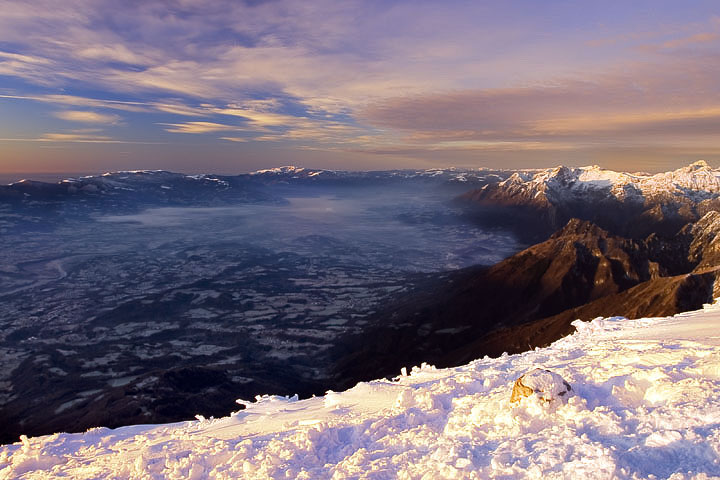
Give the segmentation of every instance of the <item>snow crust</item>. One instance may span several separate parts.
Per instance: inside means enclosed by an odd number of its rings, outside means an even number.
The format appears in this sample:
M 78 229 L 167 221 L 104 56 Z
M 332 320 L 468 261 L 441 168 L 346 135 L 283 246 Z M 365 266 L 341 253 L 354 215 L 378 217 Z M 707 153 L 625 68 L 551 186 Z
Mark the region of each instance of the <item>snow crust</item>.
M 164 425 L 143 425 L 116 429 L 96 428 L 82 434 L 61 434 L 27 439 L 0 448 L 0 478 L 192 478 L 371 478 L 375 479 L 496 478 L 646 478 L 697 479 L 720 478 L 720 307 L 716 304 L 700 311 L 664 318 L 633 320 L 614 318 L 574 323 L 578 331 L 546 348 L 495 359 L 483 358 L 457 368 L 439 369 L 424 365 L 392 381 L 384 380 L 362 383 L 347 391 L 310 399 L 264 396 L 246 404 L 247 408 L 223 419 L 207 419 Z M 534 395 L 511 404 L 509 400 L 514 380 L 537 367 L 555 372 L 573 386 L 567 402 L 546 402 Z

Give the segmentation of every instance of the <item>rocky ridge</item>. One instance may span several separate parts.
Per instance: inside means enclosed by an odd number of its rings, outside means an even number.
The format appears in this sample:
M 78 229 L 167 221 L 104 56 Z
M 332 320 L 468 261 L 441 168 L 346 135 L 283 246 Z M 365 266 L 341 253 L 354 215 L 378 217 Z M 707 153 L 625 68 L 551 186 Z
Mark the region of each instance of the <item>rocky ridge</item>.
M 572 321 L 614 316 L 633 318 L 664 316 L 700 308 L 720 295 L 720 213 L 711 210 L 696 222 L 687 224 L 671 237 L 652 234 L 644 239 L 628 238 L 613 234 L 586 220 L 573 219 L 546 240 L 522 251 L 489 268 L 470 268 L 437 278 L 434 286 L 415 291 L 376 315 L 375 328 L 339 347 L 338 378 L 363 378 L 379 374 L 390 375 L 403 367 L 425 362 L 441 366 L 458 365 L 486 355 L 499 356 L 505 352 L 517 353 L 544 346 L 574 331 Z
M 672 236 L 687 223 L 698 221 L 706 212 L 720 208 L 720 169 L 714 169 L 702 160 L 679 169 L 653 175 L 637 173 L 633 174 L 601 169 L 597 166 L 574 168 L 562 166 L 544 170 L 515 172 L 506 180 L 473 190 L 461 196 L 468 205 L 517 208 L 539 216 L 545 235 L 559 228 L 571 218 L 575 217 L 593 222 L 614 233 L 635 238 L 643 238 L 652 233 Z

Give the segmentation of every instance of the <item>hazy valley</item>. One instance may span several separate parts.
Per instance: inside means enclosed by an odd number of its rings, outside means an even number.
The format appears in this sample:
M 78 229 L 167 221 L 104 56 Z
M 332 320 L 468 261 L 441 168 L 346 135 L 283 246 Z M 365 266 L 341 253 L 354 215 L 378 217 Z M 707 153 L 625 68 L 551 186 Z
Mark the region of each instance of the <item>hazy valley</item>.
M 365 330 L 369 317 L 387 298 L 427 281 L 430 273 L 480 264 L 492 264 L 520 248 L 511 233 L 482 229 L 463 218 L 463 209 L 448 202 L 462 190 L 449 174 L 377 179 L 361 175 L 317 181 L 316 175 L 305 179 L 292 172 L 270 172 L 223 185 L 222 181 L 158 172 L 116 174 L 59 184 L 17 184 L 5 188 L 3 248 L 0 295 L 3 323 L 0 415 L 5 426 L 3 441 L 14 441 L 20 432 L 36 434 L 62 430 L 82 430 L 94 425 L 117 425 L 178 420 L 200 414 L 220 416 L 235 408 L 234 400 L 266 393 L 320 394 L 335 384 L 330 376 L 331 351 L 340 337 Z
M 15 441 L 18 435 L 189 419 L 196 414 L 223 416 L 236 408 L 234 400 L 262 394 L 311 395 L 350 387 L 359 381 L 396 375 L 401 368 L 428 362 L 441 366 L 459 365 L 481 356 L 520 352 L 545 345 L 574 331 L 571 321 L 611 315 L 641 316 L 662 315 L 698 308 L 714 298 L 718 263 L 718 214 L 712 209 L 719 190 L 720 174 L 706 165 L 697 164 L 664 176 L 625 175 L 593 168 L 515 172 L 446 170 L 370 172 L 317 171 L 286 167 L 233 177 L 180 175 L 167 172 L 121 172 L 54 183 L 21 182 L 0 188 L 3 253 L 0 294 L 3 320 L 0 419 L 8 426 L 1 441 Z

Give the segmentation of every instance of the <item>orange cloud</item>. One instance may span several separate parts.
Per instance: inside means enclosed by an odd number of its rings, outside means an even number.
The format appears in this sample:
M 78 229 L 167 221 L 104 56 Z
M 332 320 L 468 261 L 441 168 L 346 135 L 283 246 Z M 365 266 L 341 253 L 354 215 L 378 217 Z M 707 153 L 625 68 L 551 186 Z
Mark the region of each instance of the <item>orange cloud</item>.
M 646 141 L 663 137 L 672 138 L 715 135 L 720 131 L 720 87 L 716 80 L 720 75 L 719 56 L 706 55 L 680 59 L 676 57 L 652 64 L 637 64 L 595 77 L 586 76 L 584 80 L 558 80 L 551 83 L 504 89 L 472 89 L 431 94 L 397 97 L 379 101 L 358 112 L 358 118 L 370 125 L 403 133 L 404 140 L 411 144 L 442 145 L 448 142 L 515 142 L 575 142 L 579 145 L 627 141 L 631 135 Z
M 687 37 L 679 38 L 667 41 L 661 45 L 665 48 L 675 48 L 684 47 L 690 45 L 702 43 L 708 43 L 717 40 L 720 36 L 719 34 L 715 33 L 699 33 Z
M 82 111 L 73 110 L 69 111 L 54 112 L 54 116 L 63 120 L 75 122 L 98 124 L 114 124 L 120 122 L 120 116 L 112 114 L 106 114 L 89 111 Z
M 177 123 L 161 123 L 167 132 L 176 133 L 199 134 L 224 131 L 238 131 L 243 129 L 236 126 L 209 122 L 191 121 L 193 122 Z

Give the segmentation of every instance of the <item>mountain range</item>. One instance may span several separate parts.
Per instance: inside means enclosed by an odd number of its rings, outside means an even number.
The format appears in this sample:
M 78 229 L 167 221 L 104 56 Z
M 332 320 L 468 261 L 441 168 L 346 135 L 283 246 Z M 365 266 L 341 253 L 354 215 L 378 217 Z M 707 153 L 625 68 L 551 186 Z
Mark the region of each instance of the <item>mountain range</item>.
M 652 233 L 670 235 L 675 233 L 686 224 L 697 220 L 709 211 L 720 209 L 720 173 L 702 160 L 673 171 L 651 175 L 640 173 L 631 174 L 602 169 L 596 166 L 573 168 L 562 166 L 551 169 L 515 172 L 506 179 L 465 193 L 461 199 L 479 206 L 491 206 L 495 213 L 500 208 L 521 210 L 523 219 L 534 218 L 533 225 L 540 228 L 547 234 L 562 227 L 571 217 L 590 221 L 614 233 L 635 238 L 642 238 Z
M 448 169 L 365 171 L 357 172 L 313 169 L 291 166 L 286 166 L 237 175 L 223 175 L 205 174 L 190 175 L 159 170 L 143 170 L 108 172 L 104 174 L 69 178 L 53 183 L 35 181 L 26 179 L 6 185 L 0 185 L 0 233 L 44 231 L 66 221 L 108 214 L 115 215 L 136 213 L 148 208 L 169 207 L 211 207 L 244 204 L 279 204 L 288 203 L 284 195 L 298 188 L 303 190 L 302 195 L 312 188 L 382 188 L 395 187 L 408 188 L 414 184 L 432 185 L 446 190 L 450 196 L 505 179 L 512 172 L 481 169 Z

